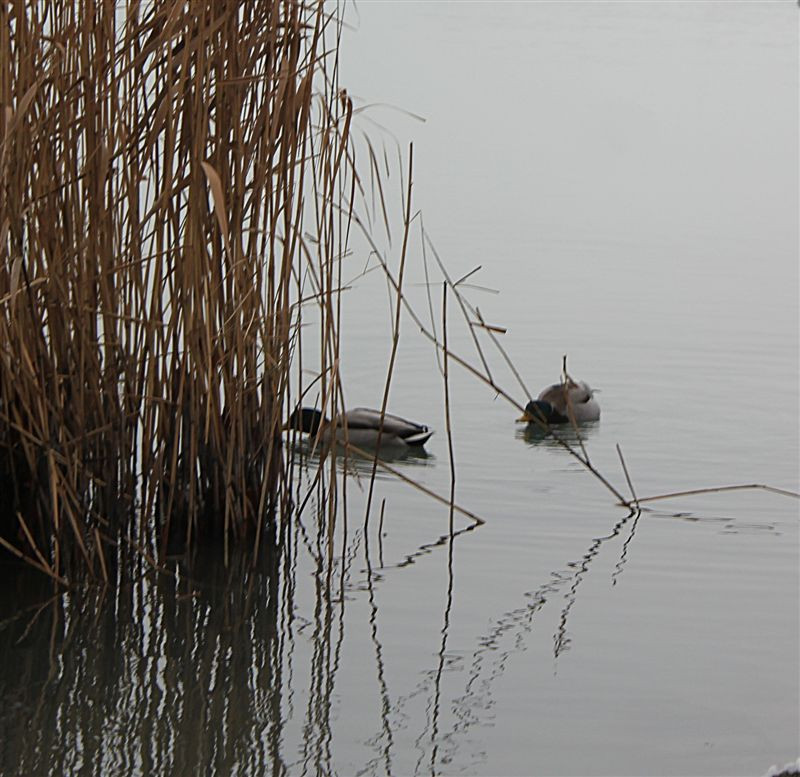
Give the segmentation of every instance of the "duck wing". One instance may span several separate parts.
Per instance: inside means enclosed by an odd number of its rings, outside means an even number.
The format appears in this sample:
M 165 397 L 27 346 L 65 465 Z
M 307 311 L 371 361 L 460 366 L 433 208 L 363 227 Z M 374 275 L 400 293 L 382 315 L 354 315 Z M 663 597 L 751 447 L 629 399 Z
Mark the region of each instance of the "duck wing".
M 567 414 L 567 408 L 566 393 L 563 385 L 559 383 L 550 385 L 541 391 L 537 399 L 540 401 L 547 402 L 554 410 L 558 414 L 566 418 Z
M 581 381 L 576 383 L 571 381 L 567 388 L 562 384 L 554 384 L 546 388 L 540 393 L 538 400 L 549 403 L 557 415 L 555 421 L 562 422 L 569 420 L 569 410 L 567 400 L 567 393 L 575 419 L 579 423 L 598 420 L 600 416 L 600 409 L 593 397 L 594 393 L 587 383 Z
M 423 445 L 433 433 L 427 426 L 415 423 L 386 412 L 383 419 L 383 435 L 396 437 L 411 445 Z M 347 412 L 344 417 L 348 429 L 364 429 L 379 430 L 381 425 L 381 414 L 379 410 L 364 408 L 356 408 Z
M 587 383 L 580 381 L 574 388 L 570 390 L 570 400 L 572 404 L 576 419 L 579 422 L 597 421 L 600 416 L 600 409 L 599 405 L 594 397 L 594 392 Z

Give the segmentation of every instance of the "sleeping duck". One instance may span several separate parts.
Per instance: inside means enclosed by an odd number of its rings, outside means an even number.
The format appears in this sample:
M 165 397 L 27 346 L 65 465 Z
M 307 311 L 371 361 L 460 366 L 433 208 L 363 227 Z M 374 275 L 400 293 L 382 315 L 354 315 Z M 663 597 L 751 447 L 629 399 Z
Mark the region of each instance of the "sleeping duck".
M 538 398 L 527 403 L 523 414 L 517 421 L 537 424 L 557 424 L 570 422 L 570 407 L 576 423 L 582 423 L 596 421 L 600 418 L 600 408 L 594 396 L 594 392 L 585 381 L 575 381 L 569 378 L 566 383 L 554 384 L 546 388 L 539 394 Z
M 292 414 L 285 428 L 298 430 L 307 434 L 316 436 L 319 432 L 320 440 L 325 444 L 329 444 L 333 438 L 340 443 L 347 441 L 354 446 L 361 448 L 372 448 L 377 447 L 381 425 L 381 414 L 379 410 L 363 408 L 356 408 L 329 420 L 318 410 L 310 408 L 296 408 Z M 385 413 L 383 419 L 383 428 L 380 438 L 381 446 L 396 446 L 421 448 L 433 433 L 428 427 Z

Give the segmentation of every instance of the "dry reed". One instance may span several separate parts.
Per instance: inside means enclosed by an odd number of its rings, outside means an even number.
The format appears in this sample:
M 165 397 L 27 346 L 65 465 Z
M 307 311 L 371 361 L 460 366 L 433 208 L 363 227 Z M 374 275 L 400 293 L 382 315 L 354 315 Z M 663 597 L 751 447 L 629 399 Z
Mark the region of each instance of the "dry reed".
M 319 304 L 326 395 L 337 386 L 337 259 L 346 248 L 345 195 L 355 185 L 348 145 L 352 103 L 336 84 L 336 58 L 340 21 L 318 3 L 209 0 L 205 3 L 65 3 L 55 0 L 32 4 L 14 0 L 0 4 L 0 485 L 0 536 L 5 547 L 61 582 L 82 569 L 101 579 L 113 578 L 118 555 L 128 549 L 156 560 L 173 538 L 184 548 L 202 533 L 221 538 L 223 546 L 250 536 L 259 544 L 274 507 L 288 504 L 290 494 L 282 456 L 280 430 L 298 324 L 294 293 L 307 273 Z

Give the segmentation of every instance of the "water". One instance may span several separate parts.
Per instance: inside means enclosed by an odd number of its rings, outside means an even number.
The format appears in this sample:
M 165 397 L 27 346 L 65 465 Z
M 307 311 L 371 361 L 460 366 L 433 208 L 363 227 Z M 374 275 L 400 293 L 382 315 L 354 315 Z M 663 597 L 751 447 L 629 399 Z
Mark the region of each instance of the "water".
M 378 478 L 369 533 L 362 535 L 365 487 L 348 478 L 348 532 L 336 535 L 333 590 L 344 571 L 344 595 L 325 601 L 324 540 L 312 503 L 286 540 L 284 555 L 258 572 L 221 569 L 202 559 L 172 579 L 144 577 L 104 597 L 50 601 L 24 583 L 3 587 L 0 770 L 3 774 L 302 773 L 604 774 L 753 775 L 798 757 L 799 744 L 798 502 L 766 491 L 730 492 L 654 502 L 638 519 L 615 505 L 613 496 L 556 444 L 527 437 L 515 424 L 516 410 L 454 364 L 450 377 L 457 502 L 487 521 L 480 527 L 457 513 L 450 542 L 447 507 L 388 477 Z M 342 80 L 358 104 L 385 102 L 427 119 L 378 105 L 357 118 L 360 129 L 414 141 L 414 199 L 436 248 L 454 279 L 482 266 L 469 281 L 499 291 L 464 290 L 489 322 L 509 329 L 501 340 L 533 393 L 558 378 L 563 353 L 573 374 L 599 387 L 603 418 L 584 435 L 593 464 L 627 493 L 614 445 L 621 444 L 639 496 L 736 483 L 762 483 L 798 490 L 798 34 L 794 3 L 362 3 L 344 42 Z M 441 378 L 433 350 L 405 318 L 389 408 L 437 428 L 425 458 L 395 462 L 402 473 L 446 496 L 450 475 Z M 343 368 L 349 405 L 379 405 L 388 361 L 390 324 L 385 284 L 372 272 L 347 292 Z M 411 239 L 405 288 L 416 311 L 427 312 L 418 219 Z M 451 295 L 448 334 L 454 349 L 479 364 Z M 490 363 L 497 382 L 521 400 L 524 394 L 495 352 Z M 400 177 L 395 169 L 387 186 L 391 214 L 399 214 Z M 441 274 L 431 265 L 435 319 L 440 329 Z M 356 276 L 367 260 L 358 242 L 346 276 Z M 397 268 L 400 237 L 395 217 L 389 261 Z M 395 156 L 391 136 L 377 136 Z

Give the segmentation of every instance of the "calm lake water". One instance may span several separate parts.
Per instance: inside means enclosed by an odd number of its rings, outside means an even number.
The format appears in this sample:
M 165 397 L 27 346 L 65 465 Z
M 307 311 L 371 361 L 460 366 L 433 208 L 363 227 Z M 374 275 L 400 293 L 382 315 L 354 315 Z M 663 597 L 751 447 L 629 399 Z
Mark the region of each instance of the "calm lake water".
M 377 479 L 368 531 L 363 531 L 368 476 L 348 477 L 331 566 L 316 497 L 290 529 L 281 554 L 257 572 L 197 559 L 171 579 L 142 577 L 132 586 L 53 601 L 25 580 L 3 587 L 0 624 L 0 774 L 202 774 L 759 775 L 800 755 L 798 500 L 765 491 L 715 493 L 657 502 L 631 517 L 605 488 L 556 444 L 527 436 L 514 422 L 518 411 L 467 372 L 449 365 L 457 502 L 486 521 L 480 527 L 458 513 L 450 536 L 448 507 L 385 475 Z M 420 224 L 454 280 L 481 266 L 462 290 L 490 324 L 508 328 L 499 338 L 533 394 L 558 378 L 564 353 L 571 373 L 601 389 L 602 421 L 584 431 L 593 464 L 627 494 L 615 446 L 622 447 L 638 496 L 744 482 L 798 491 L 798 9 L 794 3 L 363 3 L 348 11 L 340 78 L 359 107 L 356 130 L 368 133 L 390 175 L 384 181 L 393 234 L 379 238 L 393 269 L 398 267 L 402 229 L 397 150 L 414 141 L 414 221 L 404 284 L 411 305 L 430 323 Z M 359 278 L 369 253 L 356 237 L 343 276 L 356 279 L 345 296 L 342 365 L 348 405 L 380 406 L 390 349 L 389 296 L 378 271 Z M 451 485 L 442 380 L 434 350 L 405 316 L 389 409 L 437 428 L 424 457 L 394 463 L 402 473 L 445 497 Z M 481 364 L 452 295 L 448 303 L 448 335 L 453 349 L 477 366 Z M 522 402 L 525 394 L 487 338 L 482 339 L 496 382 Z M 441 274 L 428 247 L 433 319 L 441 332 Z

